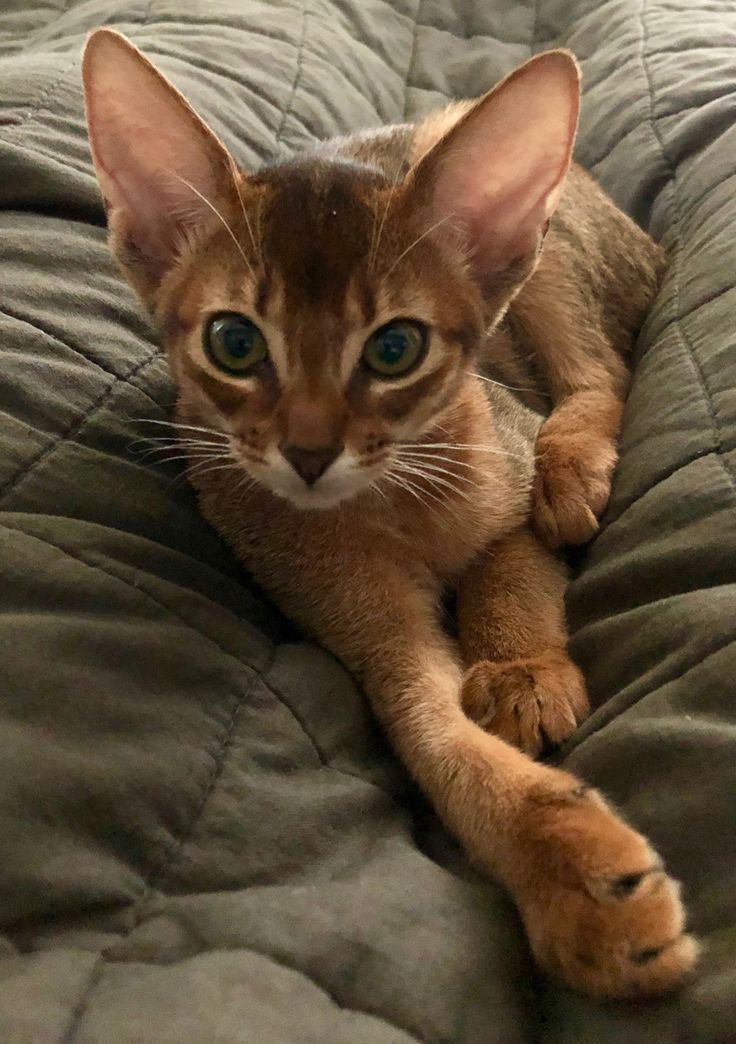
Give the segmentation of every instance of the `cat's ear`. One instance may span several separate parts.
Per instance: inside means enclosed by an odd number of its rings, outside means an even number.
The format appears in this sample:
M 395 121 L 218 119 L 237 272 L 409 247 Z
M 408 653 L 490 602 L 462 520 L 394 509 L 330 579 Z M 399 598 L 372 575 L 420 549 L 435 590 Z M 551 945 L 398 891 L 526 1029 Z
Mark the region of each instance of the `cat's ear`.
M 152 291 L 175 259 L 182 243 L 210 224 L 232 203 L 234 164 L 225 148 L 168 80 L 122 35 L 105 27 L 91 34 L 83 51 L 82 66 L 89 139 L 99 185 L 105 201 L 114 250 L 139 289 Z
M 529 271 L 561 194 L 571 159 L 579 111 L 579 71 L 572 54 L 561 50 L 542 53 L 521 66 L 460 115 L 459 119 L 418 162 L 408 177 L 409 192 L 420 193 L 430 206 L 433 220 L 457 225 L 465 238 L 474 272 L 486 287 L 505 273 Z

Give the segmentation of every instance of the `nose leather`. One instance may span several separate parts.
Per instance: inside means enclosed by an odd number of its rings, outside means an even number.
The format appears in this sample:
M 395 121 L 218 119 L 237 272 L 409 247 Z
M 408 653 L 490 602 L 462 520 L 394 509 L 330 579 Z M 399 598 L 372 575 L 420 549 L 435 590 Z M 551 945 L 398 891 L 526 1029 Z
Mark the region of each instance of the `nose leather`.
M 309 449 L 294 445 L 282 447 L 282 454 L 308 486 L 312 486 L 324 473 L 342 450 L 342 446 L 336 445 Z

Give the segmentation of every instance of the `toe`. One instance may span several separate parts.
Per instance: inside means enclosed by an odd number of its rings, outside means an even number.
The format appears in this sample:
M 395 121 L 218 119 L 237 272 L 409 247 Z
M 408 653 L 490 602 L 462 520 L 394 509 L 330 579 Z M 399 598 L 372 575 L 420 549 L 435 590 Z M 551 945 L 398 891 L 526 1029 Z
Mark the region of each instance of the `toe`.
M 612 876 L 594 877 L 588 877 L 585 882 L 586 887 L 590 894 L 600 902 L 619 902 L 645 890 L 649 893 L 661 885 L 666 879 L 661 861 L 657 858 L 651 865 L 641 870 L 630 871 Z

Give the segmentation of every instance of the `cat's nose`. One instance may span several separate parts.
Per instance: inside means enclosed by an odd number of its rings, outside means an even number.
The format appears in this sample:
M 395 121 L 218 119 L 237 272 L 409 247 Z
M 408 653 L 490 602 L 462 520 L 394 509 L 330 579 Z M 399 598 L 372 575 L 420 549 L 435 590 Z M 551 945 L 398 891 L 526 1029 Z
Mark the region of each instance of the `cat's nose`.
M 283 455 L 308 486 L 312 485 L 319 479 L 338 456 L 342 450 L 342 446 L 338 445 L 327 446 L 311 449 L 304 448 L 299 446 L 292 445 L 281 448 Z

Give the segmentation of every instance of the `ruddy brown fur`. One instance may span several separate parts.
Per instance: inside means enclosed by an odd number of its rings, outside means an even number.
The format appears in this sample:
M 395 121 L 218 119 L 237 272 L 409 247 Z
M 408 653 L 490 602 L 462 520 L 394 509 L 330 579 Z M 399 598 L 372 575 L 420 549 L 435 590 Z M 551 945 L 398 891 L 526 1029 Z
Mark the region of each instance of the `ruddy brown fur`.
M 92 151 L 108 211 L 112 250 L 159 325 L 178 387 L 177 426 L 192 456 L 191 476 L 205 514 L 281 607 L 356 673 L 399 756 L 477 865 L 503 882 L 517 902 L 538 962 L 575 988 L 599 996 L 640 996 L 676 986 L 695 960 L 697 945 L 685 931 L 679 890 L 651 848 L 600 796 L 567 773 L 535 762 L 528 755 L 567 737 L 588 709 L 584 683 L 566 653 L 563 567 L 545 546 L 588 539 L 607 500 L 627 377 L 626 352 L 656 288 L 661 253 L 577 167 L 567 174 L 577 112 L 577 67 L 564 51 L 538 56 L 482 99 L 449 108 L 415 127 L 403 126 L 324 143 L 302 159 L 245 175 L 173 88 L 122 36 L 99 29 L 84 51 L 84 77 Z M 426 356 L 415 376 L 381 383 L 359 363 L 370 332 L 398 317 L 420 320 L 429 331 Z M 218 371 L 202 347 L 209 318 L 224 312 L 250 316 L 268 342 L 268 357 L 241 378 Z M 309 454 L 335 448 L 336 460 L 309 489 L 284 459 L 283 449 Z M 459 645 L 442 628 L 437 607 L 447 586 L 458 588 Z

